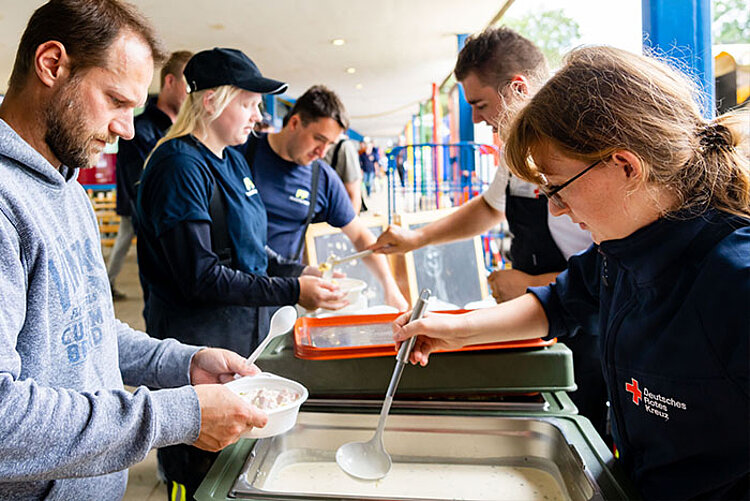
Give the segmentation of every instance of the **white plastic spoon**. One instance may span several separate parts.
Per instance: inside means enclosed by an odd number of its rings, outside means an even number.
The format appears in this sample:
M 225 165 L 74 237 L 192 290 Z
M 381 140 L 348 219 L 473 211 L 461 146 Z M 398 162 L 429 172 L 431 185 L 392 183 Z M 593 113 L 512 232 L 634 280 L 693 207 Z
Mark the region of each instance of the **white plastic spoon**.
M 249 364 L 255 363 L 255 361 L 265 349 L 271 340 L 290 331 L 294 326 L 297 316 L 297 311 L 293 306 L 287 305 L 276 311 L 271 318 L 269 330 L 268 334 L 247 359 Z

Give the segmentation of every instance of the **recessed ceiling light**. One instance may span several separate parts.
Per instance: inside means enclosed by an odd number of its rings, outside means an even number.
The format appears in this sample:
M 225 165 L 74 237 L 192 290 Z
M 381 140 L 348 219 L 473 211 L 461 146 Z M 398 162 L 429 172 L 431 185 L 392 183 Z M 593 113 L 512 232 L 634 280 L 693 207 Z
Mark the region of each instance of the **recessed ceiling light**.
M 331 40 L 331 44 L 335 46 L 341 46 L 345 44 L 346 43 L 344 39 L 339 38 Z
M 359 83 L 355 85 L 355 88 L 358 90 L 362 89 L 363 87 L 364 86 L 360 83 Z
M 350 74 L 354 74 L 356 72 L 356 68 L 352 67 L 348 67 L 346 70 L 347 73 Z

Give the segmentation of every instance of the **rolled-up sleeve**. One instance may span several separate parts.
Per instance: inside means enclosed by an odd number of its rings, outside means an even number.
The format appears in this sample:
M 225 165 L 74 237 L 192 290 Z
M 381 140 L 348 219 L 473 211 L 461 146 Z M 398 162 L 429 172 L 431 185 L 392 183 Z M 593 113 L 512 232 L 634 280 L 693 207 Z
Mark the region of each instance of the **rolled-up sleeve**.
M 542 305 L 549 322 L 549 332 L 547 339 L 576 335 L 582 329 L 589 333 L 597 332 L 599 313 L 599 263 L 598 248 L 594 246 L 587 251 L 570 259 L 566 270 L 559 274 L 554 283 L 540 287 L 532 287 L 526 290 L 535 295 Z

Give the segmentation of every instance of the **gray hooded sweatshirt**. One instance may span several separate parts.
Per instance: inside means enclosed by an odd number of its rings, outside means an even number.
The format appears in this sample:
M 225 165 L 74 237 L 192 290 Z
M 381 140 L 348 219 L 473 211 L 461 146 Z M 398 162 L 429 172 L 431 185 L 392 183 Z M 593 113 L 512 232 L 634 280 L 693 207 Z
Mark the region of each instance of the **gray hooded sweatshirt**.
M 200 409 L 196 393 L 189 383 L 189 363 L 197 349 L 172 340 L 158 341 L 119 322 L 114 314 L 95 216 L 75 170 L 62 167 L 63 175 L 11 129 L 4 121 L 0 120 L 0 500 L 43 499 L 65 500 L 120 499 L 126 488 L 128 467 L 144 459 L 151 448 L 181 443 L 193 443 L 200 431 Z M 132 394 L 122 384 L 172 389 L 153 391 L 141 386 Z

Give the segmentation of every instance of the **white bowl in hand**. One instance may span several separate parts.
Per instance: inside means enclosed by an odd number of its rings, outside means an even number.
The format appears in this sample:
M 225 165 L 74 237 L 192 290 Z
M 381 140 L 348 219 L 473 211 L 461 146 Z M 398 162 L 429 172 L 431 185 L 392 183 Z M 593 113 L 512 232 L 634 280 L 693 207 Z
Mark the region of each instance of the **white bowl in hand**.
M 339 286 L 340 291 L 346 294 L 346 298 L 351 305 L 359 304 L 362 293 L 367 287 L 367 283 L 360 279 L 344 277 L 345 278 L 337 278 L 330 280 L 334 283 Z
M 266 426 L 262 428 L 254 428 L 242 434 L 240 438 L 264 438 L 281 434 L 294 427 L 300 407 L 309 395 L 308 390 L 298 382 L 268 373 L 261 373 L 254 376 L 247 376 L 225 383 L 228 388 L 267 414 L 268 418 Z

